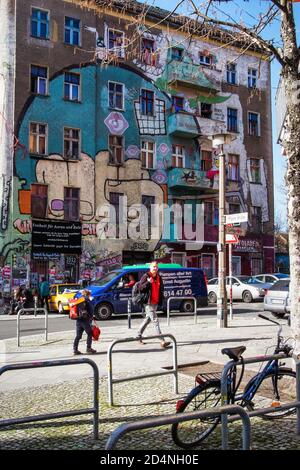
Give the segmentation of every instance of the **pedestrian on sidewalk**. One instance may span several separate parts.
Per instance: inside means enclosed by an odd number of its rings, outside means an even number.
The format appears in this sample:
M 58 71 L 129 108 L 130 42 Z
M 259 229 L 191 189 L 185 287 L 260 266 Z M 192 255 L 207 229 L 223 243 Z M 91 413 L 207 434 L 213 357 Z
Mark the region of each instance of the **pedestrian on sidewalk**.
M 85 307 L 87 311 L 86 318 L 80 318 L 76 320 L 76 335 L 73 346 L 73 351 L 74 355 L 79 355 L 83 354 L 78 350 L 79 341 L 81 340 L 83 332 L 85 331 L 87 335 L 86 348 L 86 354 L 94 354 L 98 352 L 91 347 L 92 343 L 92 325 L 94 309 L 90 298 L 92 293 L 86 289 L 82 291 L 83 296 L 85 299 Z
M 157 334 L 160 335 L 162 334 L 160 327 L 158 318 L 157 314 L 157 310 L 158 306 L 163 304 L 164 292 L 164 288 L 162 279 L 158 272 L 158 267 L 157 262 L 153 261 L 150 266 L 150 270 L 146 273 L 142 277 L 138 284 L 138 290 L 143 293 L 145 293 L 145 302 L 142 306 L 146 316 L 143 322 L 140 327 L 138 334 L 138 341 L 143 345 L 142 337 L 143 333 L 148 325 L 152 322 L 156 329 Z M 170 342 L 166 342 L 163 337 L 161 344 L 161 348 L 167 348 L 170 344 Z
M 41 281 L 39 288 L 40 296 L 41 300 L 41 304 L 42 308 L 46 308 L 49 314 L 49 304 L 48 302 L 50 290 L 50 286 L 48 281 L 47 281 L 45 277 L 43 277 L 42 276 Z

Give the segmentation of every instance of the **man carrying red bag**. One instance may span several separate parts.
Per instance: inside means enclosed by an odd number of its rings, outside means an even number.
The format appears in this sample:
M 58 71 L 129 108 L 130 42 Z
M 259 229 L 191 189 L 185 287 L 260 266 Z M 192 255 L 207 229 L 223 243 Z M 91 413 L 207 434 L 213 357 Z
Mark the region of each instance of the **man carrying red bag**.
M 93 312 L 93 307 L 92 303 L 90 299 L 91 293 L 90 291 L 85 289 L 81 292 L 85 300 L 85 304 L 84 308 L 86 309 L 86 314 L 81 317 L 76 319 L 76 336 L 74 340 L 73 349 L 74 355 L 79 355 L 83 354 L 78 350 L 79 341 L 81 340 L 83 332 L 85 331 L 87 335 L 87 340 L 86 344 L 87 346 L 86 350 L 86 354 L 94 354 L 98 352 L 91 347 L 92 343 L 93 336 L 92 332 Z

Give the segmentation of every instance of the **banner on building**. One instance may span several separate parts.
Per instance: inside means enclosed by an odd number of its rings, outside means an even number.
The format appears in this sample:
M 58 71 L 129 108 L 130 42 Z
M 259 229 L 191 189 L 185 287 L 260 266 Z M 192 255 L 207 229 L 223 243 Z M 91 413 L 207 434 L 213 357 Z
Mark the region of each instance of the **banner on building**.
M 38 257 L 34 255 L 43 255 L 47 258 L 47 254 L 56 254 L 60 253 L 69 254 L 81 254 L 82 248 L 82 228 L 80 222 L 71 222 L 50 220 L 40 221 L 32 220 L 32 252 L 33 258 Z

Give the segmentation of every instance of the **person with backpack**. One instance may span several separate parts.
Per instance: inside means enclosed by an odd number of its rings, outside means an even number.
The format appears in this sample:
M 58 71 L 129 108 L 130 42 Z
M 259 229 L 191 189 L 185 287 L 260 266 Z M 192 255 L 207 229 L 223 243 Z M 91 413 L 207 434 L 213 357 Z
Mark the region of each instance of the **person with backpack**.
M 164 288 L 162 279 L 158 272 L 158 266 L 156 261 L 151 263 L 149 272 L 145 273 L 137 285 L 138 287 L 133 291 L 135 292 L 139 291 L 140 299 L 139 301 L 142 306 L 146 316 L 139 329 L 137 338 L 140 344 L 144 344 L 142 337 L 143 333 L 148 325 L 152 322 L 156 329 L 158 335 L 162 335 L 157 314 L 157 309 L 159 305 L 162 305 L 164 296 L 163 297 Z M 166 342 L 163 338 L 160 344 L 162 348 L 167 348 L 170 344 L 170 342 Z
M 92 332 L 93 310 L 93 306 L 90 298 L 91 294 L 89 290 L 86 289 L 82 291 L 82 293 L 85 301 L 81 303 L 78 307 L 80 311 L 80 316 L 76 320 L 76 336 L 74 340 L 73 347 L 73 355 L 79 355 L 83 354 L 78 350 L 79 341 L 81 340 L 83 332 L 85 331 L 87 335 L 86 348 L 86 354 L 94 354 L 98 352 L 91 347 L 92 343 Z

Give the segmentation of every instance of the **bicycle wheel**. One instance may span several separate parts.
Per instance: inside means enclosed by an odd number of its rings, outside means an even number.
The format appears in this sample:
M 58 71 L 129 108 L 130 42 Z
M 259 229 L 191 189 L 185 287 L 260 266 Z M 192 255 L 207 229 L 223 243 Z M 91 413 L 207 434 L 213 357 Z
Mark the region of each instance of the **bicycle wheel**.
M 173 423 L 171 431 L 174 442 L 180 447 L 188 449 L 197 445 L 205 439 L 215 428 L 220 420 L 219 416 L 214 418 L 205 418 L 177 423 Z M 178 413 L 186 412 L 190 412 L 198 410 L 210 409 L 221 405 L 221 400 L 220 381 L 210 381 L 203 385 L 200 385 L 196 387 L 191 391 L 182 404 Z
M 247 403 L 247 409 L 251 411 L 261 408 L 274 407 L 286 404 L 292 401 L 296 401 L 296 374 L 295 372 L 282 369 L 279 369 L 277 383 L 278 397 L 275 388 L 275 374 L 271 374 L 266 376 L 261 383 L 250 403 Z M 296 412 L 296 408 L 290 408 L 292 409 L 274 411 L 270 414 L 262 415 L 262 418 L 267 419 L 278 419 Z M 247 391 L 248 384 L 245 389 Z

